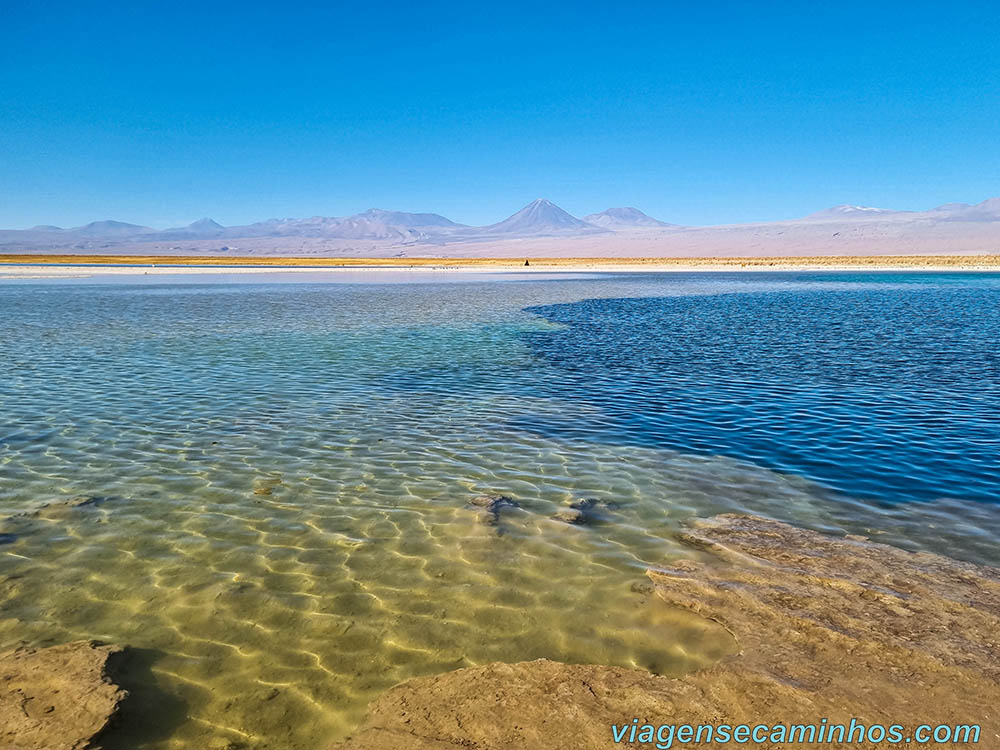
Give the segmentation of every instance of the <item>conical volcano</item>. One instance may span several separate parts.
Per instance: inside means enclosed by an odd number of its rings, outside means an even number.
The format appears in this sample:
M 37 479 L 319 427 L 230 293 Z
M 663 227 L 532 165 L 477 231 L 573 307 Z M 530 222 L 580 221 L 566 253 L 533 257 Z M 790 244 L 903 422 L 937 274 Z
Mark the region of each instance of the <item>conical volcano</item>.
M 581 232 L 598 232 L 603 230 L 573 216 L 547 199 L 537 199 L 503 221 L 483 228 L 483 231 L 493 234 L 527 235 L 562 234 Z

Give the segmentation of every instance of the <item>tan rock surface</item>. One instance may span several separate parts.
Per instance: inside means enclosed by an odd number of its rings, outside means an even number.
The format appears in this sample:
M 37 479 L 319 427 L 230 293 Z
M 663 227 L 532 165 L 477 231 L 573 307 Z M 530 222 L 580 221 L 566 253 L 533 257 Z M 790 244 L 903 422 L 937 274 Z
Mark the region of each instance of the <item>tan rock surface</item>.
M 111 682 L 106 675 L 108 659 L 119 651 L 112 647 L 84 641 L 39 649 L 22 649 L 0 656 L 0 749 L 5 750 L 76 750 L 93 747 L 92 741 L 105 727 L 127 694 Z
M 649 574 L 661 598 L 720 622 L 732 632 L 742 647 L 741 655 L 677 680 L 634 670 L 539 661 L 472 668 L 402 683 L 374 703 L 364 724 L 338 750 L 413 750 L 538 748 L 548 750 L 613 748 L 610 726 L 637 719 L 657 725 L 663 723 L 815 723 L 826 717 L 831 723 L 902 724 L 910 731 L 920 724 L 981 724 L 980 748 L 1000 747 L 1000 571 L 928 554 L 914 554 L 861 539 L 831 537 L 758 517 L 726 515 L 700 522 L 682 536 L 693 552 L 691 560 Z M 823 746 L 849 748 L 930 747 L 919 743 L 883 744 L 828 744 Z M 796 745 L 764 742 L 743 746 L 775 750 Z M 653 747 L 636 743 L 616 747 Z

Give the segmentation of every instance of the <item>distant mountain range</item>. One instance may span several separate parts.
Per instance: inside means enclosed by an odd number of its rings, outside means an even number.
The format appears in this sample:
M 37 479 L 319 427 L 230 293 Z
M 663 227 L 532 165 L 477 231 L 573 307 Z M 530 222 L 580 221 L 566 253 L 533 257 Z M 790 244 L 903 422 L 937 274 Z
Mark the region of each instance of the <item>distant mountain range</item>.
M 594 224 L 574 217 L 550 201 L 537 199 L 503 221 L 483 227 L 465 226 L 435 213 L 413 213 L 372 209 L 353 216 L 272 219 L 243 226 L 224 227 L 210 218 L 203 218 L 187 226 L 163 230 L 115 221 L 99 221 L 79 227 L 65 229 L 54 226 L 38 226 L 28 230 L 0 230 L 0 250 L 32 249 L 37 247 L 91 249 L 123 243 L 159 243 L 171 241 L 264 238 L 318 238 L 352 240 L 367 240 L 405 244 L 426 241 L 467 240 L 477 238 L 558 236 L 599 233 L 630 227 L 669 226 L 646 216 L 636 209 L 612 209 L 596 215 Z
M 1000 197 L 974 204 L 950 203 L 925 211 L 907 211 L 842 204 L 795 220 L 714 227 L 687 227 L 658 220 L 633 207 L 611 208 L 578 219 L 550 201 L 538 198 L 499 223 L 478 227 L 459 224 L 439 214 L 372 209 L 352 216 L 271 219 L 247 225 L 226 227 L 206 217 L 186 226 L 162 230 L 108 219 L 72 228 L 41 225 L 25 230 L 0 230 L 0 252 L 88 252 L 170 254 L 242 251 L 251 254 L 314 254 L 433 255 L 450 246 L 458 253 L 518 254 L 529 240 L 541 250 L 560 255 L 574 248 L 585 252 L 674 254 L 682 247 L 684 252 L 723 252 L 728 242 L 737 255 L 751 247 L 756 254 L 765 253 L 770 242 L 777 253 L 793 244 L 802 252 L 828 253 L 864 241 L 887 247 L 894 241 L 902 252 L 923 252 L 922 245 L 939 241 L 945 249 L 958 246 L 965 252 L 1000 252 Z

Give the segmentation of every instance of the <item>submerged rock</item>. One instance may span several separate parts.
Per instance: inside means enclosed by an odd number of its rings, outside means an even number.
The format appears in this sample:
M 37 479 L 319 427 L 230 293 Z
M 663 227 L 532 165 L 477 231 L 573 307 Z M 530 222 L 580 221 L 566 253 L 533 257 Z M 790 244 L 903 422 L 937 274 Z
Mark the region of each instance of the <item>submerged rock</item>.
M 553 517 L 556 520 L 575 525 L 581 525 L 587 523 L 588 519 L 586 514 L 582 510 L 569 507 L 556 512 Z
M 519 503 L 510 497 L 499 494 L 482 494 L 472 498 L 469 502 L 470 505 L 488 510 L 491 512 L 498 511 L 505 507 L 509 507 L 516 508 L 520 507 Z
M 469 505 L 475 508 L 481 509 L 483 512 L 481 520 L 488 525 L 495 525 L 499 522 L 500 514 L 505 508 L 515 509 L 520 507 L 519 503 L 514 499 L 504 495 L 498 494 L 489 493 L 476 496 L 469 501 Z
M 126 696 L 126 692 L 113 684 L 107 675 L 108 660 L 121 650 L 109 646 L 84 641 L 39 649 L 24 648 L 0 656 L 0 747 L 15 750 L 79 750 L 94 747 L 92 742 L 105 728 Z
M 570 524 L 581 525 L 604 520 L 607 512 L 617 509 L 617 504 L 590 498 L 583 498 L 573 502 L 553 515 L 554 519 Z
M 272 494 L 274 489 L 282 485 L 282 478 L 279 476 L 275 477 L 259 478 L 254 480 L 253 495 L 268 496 Z
M 72 523 L 103 520 L 107 514 L 103 506 L 107 503 L 116 503 L 124 498 L 112 496 L 80 495 L 46 502 L 30 510 L 14 513 L 5 517 L 0 517 L 0 545 L 14 543 L 22 536 L 38 529 L 46 522 Z
M 122 499 L 113 496 L 79 495 L 71 497 L 48 502 L 31 511 L 14 516 L 14 518 L 39 518 L 53 520 L 57 520 L 68 517 L 72 512 L 82 509 L 88 509 L 97 508 L 109 502 L 113 502 Z
M 739 643 L 740 654 L 676 680 L 633 669 L 543 661 L 489 665 L 411 680 L 393 688 L 375 702 L 354 737 L 336 746 L 340 750 L 443 750 L 456 747 L 498 750 L 520 746 L 561 750 L 612 747 L 611 726 L 630 722 L 712 724 L 812 724 L 826 718 L 830 724 L 904 724 L 911 731 L 919 724 L 981 724 L 981 747 L 1000 746 L 1000 571 L 925 553 L 917 554 L 854 537 L 836 538 L 759 517 L 726 515 L 698 522 L 681 537 L 699 556 L 648 573 L 657 594 L 667 602 L 695 611 L 727 628 Z M 877 748 L 888 744 L 865 741 L 824 744 L 832 748 Z M 797 743 L 767 740 L 752 746 L 777 749 Z

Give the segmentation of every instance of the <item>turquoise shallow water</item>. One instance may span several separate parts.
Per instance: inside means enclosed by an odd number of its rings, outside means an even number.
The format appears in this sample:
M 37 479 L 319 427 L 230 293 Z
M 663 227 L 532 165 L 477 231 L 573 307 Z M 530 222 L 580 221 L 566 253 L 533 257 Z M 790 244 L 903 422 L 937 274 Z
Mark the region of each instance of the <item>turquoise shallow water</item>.
M 685 518 L 731 511 L 760 513 L 837 533 L 860 532 L 891 543 L 997 565 L 1000 533 L 1000 381 L 998 365 L 1000 278 L 994 275 L 816 274 L 611 274 L 538 280 L 462 279 L 449 283 L 354 284 L 236 278 L 0 283 L 0 647 L 87 637 L 134 645 L 139 682 L 133 720 L 109 738 L 110 747 L 314 747 L 349 732 L 370 700 L 401 679 L 489 661 L 538 658 L 629 665 L 677 675 L 711 662 L 733 647 L 724 631 L 650 598 L 643 571 L 682 553 L 674 537 Z M 611 504 L 591 526 L 569 526 L 552 516 L 581 497 Z M 501 492 L 520 503 L 489 525 L 468 502 L 480 492 Z

